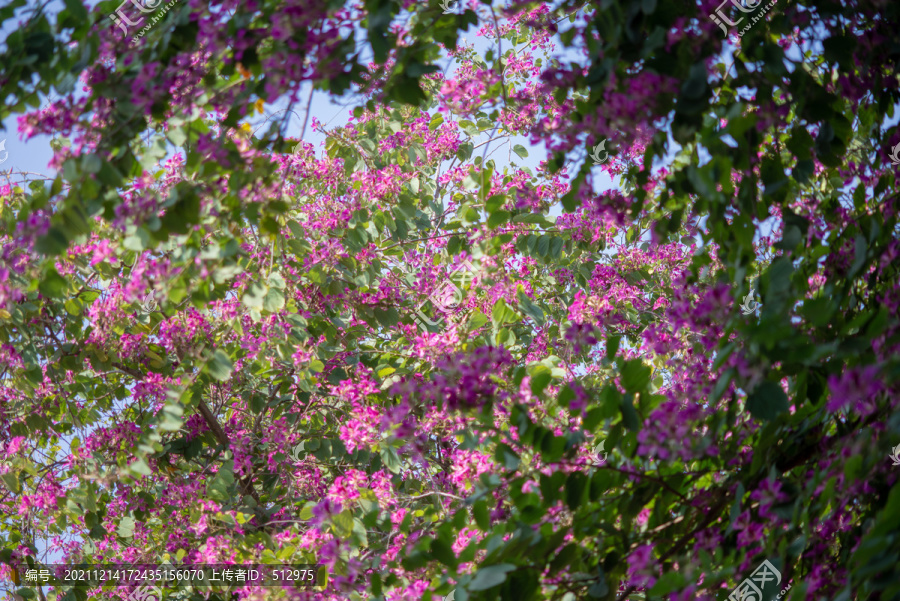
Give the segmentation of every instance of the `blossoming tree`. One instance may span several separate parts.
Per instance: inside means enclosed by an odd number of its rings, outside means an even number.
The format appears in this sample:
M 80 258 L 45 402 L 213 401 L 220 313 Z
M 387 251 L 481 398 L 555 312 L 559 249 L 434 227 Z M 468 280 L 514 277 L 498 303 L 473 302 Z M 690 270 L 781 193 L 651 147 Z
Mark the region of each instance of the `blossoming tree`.
M 900 598 L 892 567 L 900 554 L 900 473 L 887 457 L 900 440 L 897 184 L 900 134 L 888 128 L 898 97 L 896 3 L 787 1 L 754 21 L 750 4 L 626 2 L 442 6 L 374 0 L 359 4 L 220 0 L 174 4 L 101 2 L 92 10 L 73 0 L 52 16 L 15 0 L 0 10 L 0 23 L 22 22 L 7 38 L 0 72 L 1 116 L 17 115 L 20 136 L 54 135 L 53 176 L 24 183 L 8 173 L 0 191 L 0 370 L 0 557 L 4 577 L 22 598 L 70 600 L 124 598 L 128 588 L 40 587 L 18 580 L 16 569 L 55 562 L 103 564 L 319 564 L 327 574 L 315 586 L 290 590 L 243 586 L 163 587 L 165 599 L 429 599 L 454 593 L 456 599 L 716 599 L 769 560 L 788 599 Z M 279 100 L 292 108 L 312 89 L 361 97 L 349 123 L 329 129 L 313 117 L 292 140 L 278 118 L 258 137 L 248 123 Z M 521 136 L 550 157 L 532 170 Z M 326 138 L 323 148 L 303 141 L 308 126 Z M 51 88 L 62 98 L 34 112 Z M 461 32 L 474 25 L 478 42 L 462 42 Z M 600 190 L 602 173 L 615 178 L 615 189 Z

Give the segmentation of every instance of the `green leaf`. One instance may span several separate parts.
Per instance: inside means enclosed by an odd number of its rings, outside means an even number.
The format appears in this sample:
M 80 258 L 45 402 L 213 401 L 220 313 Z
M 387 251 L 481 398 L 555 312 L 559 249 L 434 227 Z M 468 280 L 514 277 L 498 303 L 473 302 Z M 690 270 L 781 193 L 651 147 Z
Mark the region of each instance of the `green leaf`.
M 305 521 L 312 519 L 313 515 L 313 508 L 315 507 L 315 503 L 310 502 L 306 503 L 299 513 L 298 518 Z
M 512 448 L 504 443 L 498 443 L 495 453 L 495 459 L 504 466 L 507 470 L 512 471 L 516 470 L 519 467 L 520 461 L 519 457 Z
M 207 364 L 207 373 L 218 381 L 225 381 L 230 377 L 233 367 L 233 363 L 227 354 L 220 349 L 217 349 Z
M 559 260 L 561 257 L 562 253 L 565 243 L 563 239 L 559 237 L 554 237 L 551 242 L 549 253 L 552 259 Z
M 38 238 L 35 244 L 35 249 L 40 253 L 49 256 L 56 256 L 65 251 L 68 246 L 68 239 L 60 227 L 56 226 L 51 226 L 43 237 Z
M 896 531 L 900 526 L 900 486 L 893 485 L 891 489 L 888 498 L 885 502 L 884 508 L 878 515 L 875 521 L 874 530 L 886 533 Z
M 129 470 L 137 475 L 148 476 L 152 475 L 152 471 L 147 463 L 144 459 L 139 458 L 129 465 Z
M 554 436 L 551 432 L 544 430 L 546 433 L 544 434 L 540 444 L 540 448 L 542 459 L 548 463 L 552 463 L 556 461 L 562 456 L 565 451 L 566 441 L 566 437 L 562 436 Z
M 133 537 L 136 523 L 134 518 L 127 516 L 120 520 L 117 528 L 117 532 L 118 536 L 125 538 L 129 538 Z
M 467 328 L 470 330 L 474 330 L 481 327 L 490 321 L 486 315 L 479 310 L 481 309 L 475 309 L 475 310 L 468 320 Z
M 515 313 L 506 303 L 503 298 L 499 298 L 492 308 L 492 322 L 495 326 L 499 327 L 511 321 L 514 321 Z
M 88 19 L 88 13 L 83 3 L 79 0 L 65 0 L 66 8 L 74 19 L 76 21 L 84 21 Z
M 251 411 L 255 414 L 260 414 L 266 409 L 267 405 L 267 399 L 265 395 L 258 392 L 255 392 L 250 395 L 249 406 Z
M 436 65 L 428 65 L 417 62 L 411 62 L 406 69 L 406 73 L 411 76 L 417 78 L 423 75 L 440 71 L 440 67 Z
M 626 362 L 622 369 L 622 383 L 625 388 L 626 392 L 631 392 L 633 393 L 643 391 L 650 382 L 651 370 L 649 367 L 644 365 L 640 359 L 633 359 Z
M 200 222 L 200 198 L 196 191 L 189 187 L 179 187 L 172 191 L 171 196 L 177 199 L 175 203 L 167 209 L 161 219 L 165 231 L 183 235 L 188 234 L 192 226 Z
M 453 569 L 456 569 L 458 562 L 455 554 L 453 551 L 452 546 L 440 538 L 437 538 L 433 540 L 432 539 L 430 548 L 432 555 L 436 560 L 448 566 Z
M 352 533 L 354 524 L 353 512 L 349 509 L 347 509 L 331 518 L 335 527 L 335 533 L 341 538 L 347 538 Z
M 843 466 L 844 477 L 849 481 L 854 481 L 861 475 L 863 459 L 861 455 L 853 455 L 847 459 Z
M 566 503 L 570 510 L 575 511 L 584 500 L 585 495 L 588 485 L 588 476 L 583 472 L 577 471 L 570 474 L 567 479 L 565 487 L 566 497 Z
M 512 215 L 507 211 L 503 210 L 499 210 L 491 214 L 487 220 L 487 224 L 489 228 L 493 229 L 503 224 L 508 222 Z
M 175 432 L 181 429 L 183 422 L 180 416 L 174 415 L 170 408 L 173 406 L 168 406 L 163 409 L 162 415 L 163 419 L 159 424 L 159 429 L 166 431 Z
M 103 165 L 103 161 L 96 153 L 88 153 L 81 156 L 82 168 L 86 173 L 95 174 L 99 172 Z
M 221 465 L 215 477 L 207 484 L 207 494 L 212 500 L 220 502 L 228 501 L 231 497 L 231 488 L 234 484 L 235 480 L 233 469 L 233 460 L 228 460 Z
M 68 288 L 68 281 L 60 275 L 55 269 L 51 267 L 44 276 L 39 285 L 39 289 L 42 295 L 52 298 L 62 298 L 66 296 L 66 292 Z
M 179 147 L 183 146 L 187 139 L 187 135 L 185 132 L 183 127 L 170 127 L 167 133 L 168 138 L 175 146 Z
M 402 102 L 409 105 L 418 106 L 420 102 L 426 99 L 426 95 L 420 86 L 418 80 L 414 78 L 406 76 L 402 76 L 398 78 L 392 91 L 395 97 Z M 377 62 L 384 62 L 384 57 L 380 60 L 376 58 Z M 374 41 L 370 36 L 370 44 Z M 373 49 L 376 47 L 373 43 Z
M 801 310 L 802 315 L 816 327 L 824 327 L 829 323 L 836 309 L 836 305 L 832 299 L 827 297 L 804 300 Z
M 852 278 L 860 271 L 865 264 L 867 255 L 867 246 L 865 238 L 861 235 L 855 236 L 854 245 L 854 259 L 849 272 L 849 277 Z
M 686 80 L 681 89 L 682 96 L 687 99 L 699 99 L 704 96 L 707 90 L 707 81 L 708 76 L 706 66 L 700 63 L 696 63 L 691 67 L 688 79 Z
M 589 497 L 591 501 L 595 501 L 608 491 L 613 485 L 614 479 L 609 470 L 601 470 L 596 471 L 591 478 L 589 490 Z
M 442 114 L 438 112 L 432 117 L 429 123 L 429 130 L 433 131 L 439 127 L 444 122 L 444 118 Z
M 536 304 L 520 289 L 517 294 L 517 298 L 519 302 L 519 308 L 521 312 L 530 317 L 541 327 L 545 324 L 546 320 L 543 309 Z
M 853 68 L 853 62 L 851 58 L 857 48 L 857 40 L 855 36 L 845 35 L 835 35 L 822 41 L 823 55 L 828 62 L 837 63 L 845 70 L 849 70 Z
M 758 386 L 749 396 L 746 402 L 746 409 L 754 417 L 761 420 L 774 420 L 779 415 L 788 411 L 789 407 L 788 399 L 784 391 L 777 383 L 769 381 L 765 381 Z
M 123 247 L 129 250 L 140 252 L 151 245 L 149 234 L 145 228 L 139 227 L 133 234 L 125 237 L 122 243 Z
M 460 162 L 464 163 L 470 159 L 473 153 L 473 144 L 468 142 L 459 145 L 457 152 L 457 157 L 460 161 Z
M 529 154 L 527 150 L 524 146 L 517 144 L 512 149 L 519 157 L 524 158 L 528 158 Z
M 552 380 L 552 374 L 549 368 L 545 366 L 538 366 L 544 369 L 532 375 L 530 386 L 531 390 L 534 395 L 538 395 L 542 394 L 544 389 Z
M 650 591 L 650 594 L 654 596 L 664 596 L 674 591 L 681 590 L 687 582 L 686 578 L 681 574 L 677 572 L 668 572 L 659 579 Z
M 622 415 L 622 420 L 624 425 L 628 430 L 637 431 L 640 427 L 640 422 L 633 403 L 633 394 L 627 394 L 620 399 L 619 405 Z
M 400 473 L 402 466 L 400 459 L 395 449 L 390 446 L 385 446 L 380 449 L 380 456 L 385 467 L 394 474 Z
M 482 499 L 473 504 L 472 513 L 476 523 L 480 530 L 484 532 L 490 531 L 490 513 L 488 510 L 487 503 Z
M 506 581 L 508 573 L 516 569 L 516 565 L 506 564 L 498 564 L 479 569 L 474 579 L 467 587 L 469 591 L 478 591 L 490 589 Z
M 485 210 L 489 213 L 494 213 L 504 205 L 508 198 L 503 194 L 495 194 L 488 198 L 485 203 Z
M 795 166 L 792 170 L 792 176 L 798 183 L 803 184 L 809 181 L 814 172 L 815 164 L 812 159 L 801 159 L 803 160 L 798 160 Z
M 798 160 L 804 160 L 811 158 L 811 149 L 813 145 L 813 140 L 805 127 L 793 127 L 791 135 L 786 144 L 787 148 L 795 155 Z
M 285 298 L 283 292 L 277 288 L 270 288 L 266 294 L 263 304 L 263 308 L 267 311 L 274 313 L 280 311 L 285 305 Z
M 7 472 L 7 473 L 0 475 L 0 479 L 12 493 L 17 494 L 21 493 L 21 487 L 19 479 L 18 474 L 14 472 Z
M 606 341 L 606 355 L 607 359 L 612 360 L 615 356 L 618 351 L 620 344 L 621 340 L 621 336 L 609 336 Z
M 389 309 L 374 308 L 373 312 L 378 323 L 387 328 L 396 326 L 400 319 L 400 315 L 396 309 L 392 307 L 388 308 Z

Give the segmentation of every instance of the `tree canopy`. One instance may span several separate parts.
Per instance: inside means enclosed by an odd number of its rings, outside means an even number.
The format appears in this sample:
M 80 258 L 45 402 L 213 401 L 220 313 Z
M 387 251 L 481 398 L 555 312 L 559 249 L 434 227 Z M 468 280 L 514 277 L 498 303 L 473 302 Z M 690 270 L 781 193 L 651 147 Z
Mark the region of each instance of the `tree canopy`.
M 324 567 L 317 586 L 287 590 L 256 587 L 163 587 L 164 599 L 419 600 L 454 595 L 455 600 L 724 599 L 767 560 L 787 599 L 900 599 L 900 485 L 900 348 L 898 83 L 900 4 L 883 0 L 641 1 L 465 3 L 142 0 L 30 5 L 14 0 L 1 7 L 0 118 L 16 117 L 21 138 L 54 137 L 50 176 L 0 173 L 0 575 L 21 598 L 65 601 L 125 598 L 125 587 L 38 587 L 12 578 L 15 568 L 66 564 L 316 564 Z M 313 90 L 355 105 L 350 121 L 330 128 L 309 113 Z M 304 117 L 299 135 L 286 129 L 294 110 Z M 288 107 L 253 130 L 274 105 Z M 325 137 L 321 148 L 306 140 L 307 132 Z

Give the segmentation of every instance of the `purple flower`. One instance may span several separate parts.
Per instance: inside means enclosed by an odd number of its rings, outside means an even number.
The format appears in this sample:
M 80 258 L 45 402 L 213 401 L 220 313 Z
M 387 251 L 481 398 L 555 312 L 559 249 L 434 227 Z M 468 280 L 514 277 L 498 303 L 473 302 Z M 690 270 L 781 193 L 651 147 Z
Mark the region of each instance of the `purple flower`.
M 331 517 L 340 513 L 342 509 L 341 504 L 326 498 L 312 508 L 312 512 L 313 516 L 312 523 L 319 525 Z
M 491 376 L 500 374 L 513 363 L 512 355 L 502 347 L 483 346 L 470 353 L 457 353 L 449 357 L 438 360 L 435 369 L 436 374 L 431 381 L 420 384 L 407 381 L 396 382 L 392 388 L 391 394 L 417 397 L 438 404 L 444 404 L 452 410 L 463 406 L 470 407 L 481 406 L 498 395 L 499 389 Z
M 597 344 L 598 340 L 595 335 L 595 331 L 594 326 L 588 323 L 575 323 L 565 332 L 565 341 L 572 344 L 576 353 L 581 353 L 584 348 L 590 349 Z
M 879 370 L 878 366 L 867 366 L 865 367 L 851 368 L 839 375 L 831 375 L 828 379 L 828 386 L 831 392 L 831 397 L 826 406 L 827 411 L 838 411 L 848 406 L 863 417 L 870 415 L 876 411 L 875 397 L 884 390 L 884 384 L 878 376 Z

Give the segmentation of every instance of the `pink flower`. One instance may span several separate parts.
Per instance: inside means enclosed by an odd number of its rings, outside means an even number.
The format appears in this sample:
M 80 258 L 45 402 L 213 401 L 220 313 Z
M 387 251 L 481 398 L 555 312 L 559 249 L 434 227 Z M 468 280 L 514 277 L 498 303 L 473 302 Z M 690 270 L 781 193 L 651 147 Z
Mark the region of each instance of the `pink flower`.
M 91 266 L 94 266 L 101 262 L 113 259 L 109 262 L 115 262 L 115 252 L 108 240 L 105 239 L 96 244 L 90 263 Z
M 637 524 L 642 526 L 646 524 L 651 514 L 651 508 L 645 508 L 641 510 L 636 519 Z
M 6 457 L 10 457 L 18 453 L 22 447 L 26 439 L 22 436 L 18 436 L 11 439 L 7 445 L 6 450 Z

